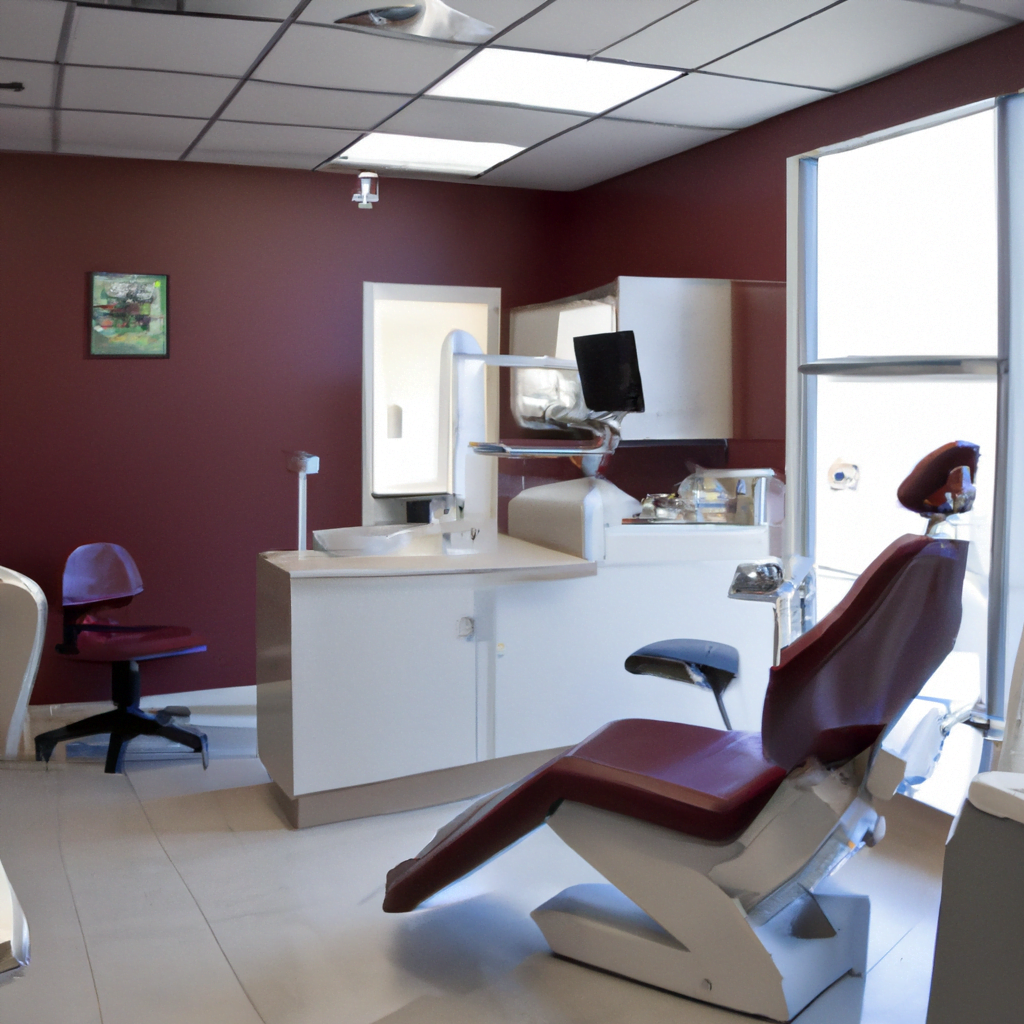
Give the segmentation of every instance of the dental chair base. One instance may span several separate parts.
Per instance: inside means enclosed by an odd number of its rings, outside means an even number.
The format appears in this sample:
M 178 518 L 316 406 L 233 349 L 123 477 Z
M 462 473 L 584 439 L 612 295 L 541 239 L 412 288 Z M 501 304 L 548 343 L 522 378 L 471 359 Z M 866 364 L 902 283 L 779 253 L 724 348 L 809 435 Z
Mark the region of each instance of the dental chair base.
M 733 842 L 707 842 L 655 824 L 566 800 L 547 821 L 557 835 L 601 873 L 611 885 L 581 885 L 568 888 L 532 913 L 554 953 L 669 990 L 744 1012 L 787 1022 L 841 975 L 865 970 L 870 901 L 863 896 L 813 895 L 807 890 L 878 829 L 878 815 L 833 775 L 817 787 L 797 787 L 787 780 L 745 832 Z M 800 870 L 820 842 L 822 826 L 835 841 L 822 844 L 816 867 Z
M 729 898 L 695 873 L 678 881 L 671 901 L 687 908 L 694 930 L 703 936 L 689 948 L 612 885 L 585 884 L 569 887 L 531 913 L 554 954 L 692 998 L 778 1021 L 790 1021 L 830 984 L 847 973 L 864 975 L 869 921 L 869 899 L 865 896 L 835 894 L 805 897 L 788 905 L 766 924 L 753 926 Z M 706 916 L 695 909 L 694 896 L 704 895 L 709 903 Z

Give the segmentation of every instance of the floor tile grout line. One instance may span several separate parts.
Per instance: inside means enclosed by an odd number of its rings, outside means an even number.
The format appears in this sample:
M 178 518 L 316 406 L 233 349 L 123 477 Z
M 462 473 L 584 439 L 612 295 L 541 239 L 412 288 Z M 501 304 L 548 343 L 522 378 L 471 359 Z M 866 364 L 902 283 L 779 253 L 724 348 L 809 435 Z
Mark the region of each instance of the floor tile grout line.
M 267 1024 L 266 1020 L 260 1012 L 247 988 L 239 976 L 232 961 L 228 956 L 213 926 L 174 860 L 167 849 L 130 775 L 125 771 L 125 778 L 143 813 L 154 837 L 160 846 L 168 862 L 176 873 L 206 925 L 224 960 L 249 1004 L 260 1021 Z
M 878 957 L 874 964 L 868 967 L 865 973 L 865 975 L 878 968 L 917 927 L 927 919 L 923 917 L 912 925 L 896 939 L 888 949 Z
M 61 808 L 63 801 L 63 788 L 59 788 L 56 800 L 57 840 L 58 851 L 74 909 L 80 932 L 93 986 L 100 1023 L 104 1023 L 103 1009 L 98 990 L 97 982 L 89 948 L 89 942 L 82 921 L 75 892 L 75 888 L 67 867 L 63 837 Z M 57 773 L 54 773 L 54 780 L 45 782 L 48 788 L 59 787 L 57 779 Z M 51 774 L 48 766 L 45 775 L 48 781 Z

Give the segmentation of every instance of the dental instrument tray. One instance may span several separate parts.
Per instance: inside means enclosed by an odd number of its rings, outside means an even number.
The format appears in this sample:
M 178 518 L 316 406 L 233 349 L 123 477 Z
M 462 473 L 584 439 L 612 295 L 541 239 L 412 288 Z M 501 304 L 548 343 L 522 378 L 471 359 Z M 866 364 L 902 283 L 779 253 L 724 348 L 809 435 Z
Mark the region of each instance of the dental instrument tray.
M 771 469 L 699 469 L 677 484 L 675 493 L 648 494 L 642 502 L 640 514 L 622 521 L 624 525 L 645 524 L 680 524 L 763 525 L 769 521 L 769 495 L 781 495 L 783 486 Z

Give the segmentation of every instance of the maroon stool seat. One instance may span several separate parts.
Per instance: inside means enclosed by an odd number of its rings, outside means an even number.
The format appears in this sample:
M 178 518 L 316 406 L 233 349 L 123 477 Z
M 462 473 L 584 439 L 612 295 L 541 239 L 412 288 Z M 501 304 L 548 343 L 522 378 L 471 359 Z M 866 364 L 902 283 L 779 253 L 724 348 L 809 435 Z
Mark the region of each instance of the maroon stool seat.
M 191 653 L 198 653 L 206 650 L 205 640 L 185 627 L 167 626 L 139 627 L 120 627 L 115 631 L 105 624 L 93 625 L 86 623 L 79 626 L 76 640 L 77 652 L 63 652 L 79 661 L 109 663 L 130 660 L 141 661 Z
M 41 734 L 35 738 L 36 759 L 48 761 L 57 742 L 110 733 L 105 772 L 122 772 L 125 749 L 129 741 L 139 735 L 157 735 L 185 745 L 202 755 L 204 767 L 209 763 L 206 735 L 172 725 L 169 713 L 146 714 L 139 706 L 141 692 L 139 662 L 206 651 L 206 640 L 182 626 L 123 626 L 98 614 L 127 605 L 143 589 L 141 577 L 133 559 L 124 548 L 114 544 L 96 543 L 77 547 L 67 559 L 63 580 L 63 639 L 56 649 L 61 655 L 73 660 L 111 665 L 113 710 Z
M 384 911 L 407 912 L 544 822 L 566 800 L 650 822 L 705 841 L 726 843 L 738 837 L 752 822 L 790 772 L 804 765 L 841 766 L 870 748 L 905 709 L 953 647 L 959 628 L 967 543 L 938 536 L 905 535 L 889 545 L 861 575 L 844 599 L 815 627 L 784 650 L 779 664 L 771 669 L 760 733 L 721 731 L 686 724 L 641 720 L 615 721 L 517 783 L 479 802 L 441 831 L 425 849 L 388 872 Z M 976 446 L 955 441 L 924 459 L 901 489 L 901 502 L 933 517 L 939 504 L 957 505 L 959 489 L 970 488 L 978 453 Z M 929 460 L 940 463 L 938 473 L 930 471 Z

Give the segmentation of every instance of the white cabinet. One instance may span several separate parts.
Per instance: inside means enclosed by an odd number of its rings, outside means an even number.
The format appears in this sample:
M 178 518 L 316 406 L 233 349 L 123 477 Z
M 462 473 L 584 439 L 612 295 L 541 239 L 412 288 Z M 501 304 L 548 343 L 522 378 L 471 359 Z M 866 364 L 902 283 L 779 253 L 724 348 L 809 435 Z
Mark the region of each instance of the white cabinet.
M 634 332 L 646 410 L 624 418 L 622 440 L 722 438 L 733 436 L 733 311 L 737 287 L 744 283 L 727 280 L 650 277 L 620 277 L 602 288 L 558 301 L 510 310 L 510 351 L 516 355 L 574 357 L 573 340 L 575 336 L 619 330 Z
M 670 638 L 695 638 L 727 643 L 739 649 L 739 672 L 723 697 L 735 729 L 758 730 L 772 652 L 774 621 L 770 606 L 728 599 L 728 589 L 737 563 L 767 556 L 767 528 L 723 527 L 631 526 L 609 531 L 609 559 L 598 563 L 597 578 L 522 585 L 497 591 L 494 702 L 494 755 L 499 757 L 574 743 L 609 721 L 635 717 L 686 722 L 714 728 L 724 727 L 712 694 L 693 685 L 627 673 L 622 664 L 631 652 L 649 643 Z
M 688 685 L 624 672 L 623 661 L 636 647 L 670 637 L 695 637 L 732 644 L 740 650 L 740 673 L 724 697 L 736 728 L 757 729 L 772 650 L 772 611 L 763 605 L 729 601 L 727 591 L 736 563 L 767 555 L 767 527 L 627 526 L 607 530 L 605 561 L 594 563 L 502 535 L 496 553 L 459 556 L 399 555 L 334 559 L 320 552 L 264 554 L 258 566 L 257 686 L 259 754 L 296 821 L 324 821 L 457 799 L 497 787 L 531 770 L 553 750 L 576 743 L 612 719 L 643 717 L 721 726 L 712 694 Z M 330 810 L 322 810 L 331 794 L 343 794 Z M 309 819 L 296 806 L 317 804 Z
M 276 581 L 290 589 L 290 657 L 279 665 L 290 670 L 285 679 L 266 679 L 262 671 L 258 682 L 288 687 L 291 786 L 282 786 L 289 796 L 370 783 L 476 761 L 476 656 L 474 639 L 459 635 L 472 620 L 474 595 L 469 576 L 347 579 L 315 578 Z M 273 762 L 278 745 L 263 727 L 270 724 L 261 707 L 260 754 Z
M 259 558 L 257 614 L 258 752 L 272 778 L 289 799 L 433 772 L 477 762 L 481 703 L 487 716 L 486 679 L 493 649 L 491 603 L 480 598 L 499 582 L 554 579 L 596 572 L 592 563 L 510 538 L 502 538 L 497 552 L 487 555 L 406 555 L 336 558 L 317 552 L 267 554 Z M 478 676 L 482 673 L 484 694 L 478 700 Z
M 472 620 L 473 591 L 466 576 L 391 579 L 367 578 L 339 587 L 329 579 L 300 580 L 293 589 L 293 720 L 296 737 L 303 736 L 311 751 L 331 752 L 327 757 L 310 757 L 294 780 L 298 792 L 357 785 L 469 763 L 476 759 L 475 644 L 459 632 L 461 620 Z

